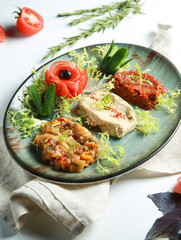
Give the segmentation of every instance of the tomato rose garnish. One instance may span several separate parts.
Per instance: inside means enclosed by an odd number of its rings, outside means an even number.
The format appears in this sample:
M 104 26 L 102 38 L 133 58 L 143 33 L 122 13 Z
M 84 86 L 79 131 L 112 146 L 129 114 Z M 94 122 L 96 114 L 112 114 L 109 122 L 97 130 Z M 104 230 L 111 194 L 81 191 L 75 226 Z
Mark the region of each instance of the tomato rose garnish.
M 68 98 L 74 97 L 79 95 L 83 91 L 86 86 L 88 81 L 88 77 L 86 74 L 86 68 L 82 71 L 76 66 L 71 62 L 61 61 L 57 61 L 51 65 L 50 69 L 46 71 L 45 75 L 45 79 L 48 86 L 53 82 L 56 86 L 56 95 L 59 96 L 64 96 Z

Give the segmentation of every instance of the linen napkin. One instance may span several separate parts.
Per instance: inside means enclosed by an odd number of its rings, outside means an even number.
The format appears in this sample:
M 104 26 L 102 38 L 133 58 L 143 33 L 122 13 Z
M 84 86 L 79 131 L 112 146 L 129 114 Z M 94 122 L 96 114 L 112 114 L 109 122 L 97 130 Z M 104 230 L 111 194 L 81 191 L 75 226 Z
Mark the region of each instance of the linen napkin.
M 17 230 L 21 229 L 31 215 L 39 209 L 41 209 L 47 213 L 58 222 L 62 223 L 65 227 L 72 235 L 76 236 L 81 233 L 86 226 L 104 215 L 110 186 L 110 181 L 106 181 L 98 184 L 82 185 L 75 186 L 55 184 L 38 178 L 33 177 L 13 161 L 7 151 L 4 142 L 2 132 L 2 128 L 0 128 L 0 209 L 0 217 Z M 180 129 L 169 144 L 150 160 L 137 168 L 143 175 L 145 171 L 151 175 L 155 173 L 165 173 L 163 174 L 177 173 L 181 171 L 181 165 L 180 161 L 181 151 L 179 144 L 181 138 Z M 158 51 L 161 49 L 163 54 L 164 54 L 171 58 L 165 50 L 170 50 L 169 32 L 171 28 L 170 26 L 160 24 L 158 27 L 158 32 L 153 41 L 152 48 Z M 163 42 L 165 46 L 163 49 Z

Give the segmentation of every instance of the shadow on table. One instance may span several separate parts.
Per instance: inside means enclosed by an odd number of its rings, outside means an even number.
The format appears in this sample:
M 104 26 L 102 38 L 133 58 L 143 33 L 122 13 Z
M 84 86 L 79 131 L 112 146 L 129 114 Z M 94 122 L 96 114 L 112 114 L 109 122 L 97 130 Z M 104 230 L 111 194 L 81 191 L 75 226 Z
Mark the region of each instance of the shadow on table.
M 73 240 L 74 238 L 64 227 L 64 226 L 58 223 L 48 215 L 44 212 L 40 210 L 32 216 L 29 220 L 20 231 L 16 233 L 10 226 L 1 220 L 0 221 L 0 239 L 4 240 L 8 239 L 29 240 L 33 239 L 44 240 Z
M 12 38 L 25 38 L 29 37 L 23 34 L 17 29 L 16 25 L 11 25 L 5 28 L 6 34 L 7 37 Z
M 16 231 L 10 226 L 2 220 L 0 218 L 0 239 L 4 239 L 12 236 L 16 234 Z
M 40 211 L 33 215 L 31 219 L 27 223 L 24 227 L 21 232 L 24 236 L 30 236 L 32 240 L 38 237 L 38 239 L 47 240 L 51 239 L 52 240 L 71 240 L 74 238 L 70 234 L 64 227 L 64 226 L 59 223 L 57 223 L 54 219 L 44 212 L 40 210 Z

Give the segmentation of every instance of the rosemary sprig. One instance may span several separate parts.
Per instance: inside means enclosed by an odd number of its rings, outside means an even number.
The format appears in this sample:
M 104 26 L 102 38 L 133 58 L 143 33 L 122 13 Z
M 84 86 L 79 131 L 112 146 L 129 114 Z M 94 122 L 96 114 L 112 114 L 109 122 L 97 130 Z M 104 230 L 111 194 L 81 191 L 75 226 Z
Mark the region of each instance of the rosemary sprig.
M 101 15 L 108 11 L 110 11 L 121 8 L 121 6 L 126 2 L 116 2 L 114 3 L 113 3 L 109 5 L 103 5 L 100 7 L 98 7 L 90 9 L 75 10 L 74 12 L 66 13 L 62 13 L 58 14 L 58 17 L 66 17 L 78 15 L 87 14 L 87 13 L 92 15 L 92 13 L 98 12 L 96 13 Z
M 79 35 L 71 36 L 73 37 L 63 38 L 65 41 L 55 46 L 49 48 L 49 52 L 48 53 L 44 58 L 45 59 L 50 57 L 54 57 L 55 54 L 60 51 L 64 48 L 68 46 L 72 46 L 77 43 L 80 39 L 85 38 L 87 38 L 93 34 L 100 31 L 104 32 L 106 28 L 116 28 L 121 21 L 131 13 L 137 14 L 142 12 L 141 11 L 140 0 L 127 0 L 125 1 L 113 3 L 109 5 L 104 5 L 100 7 L 96 8 L 80 10 L 76 10 L 75 12 L 58 14 L 59 17 L 67 17 L 75 15 L 81 15 L 81 17 L 77 19 L 70 22 L 69 24 L 72 26 L 76 25 L 80 23 L 91 19 L 94 18 L 95 20 L 89 29 L 80 29 L 81 31 Z M 109 15 L 101 18 L 96 18 L 107 13 L 108 11 Z
M 71 13 L 67 13 L 70 15 L 65 14 L 61 14 L 57 15 L 60 17 L 64 16 L 64 17 L 76 15 L 78 14 L 82 16 L 81 17 L 70 22 L 69 25 L 74 26 L 82 22 L 84 22 L 91 19 L 92 18 L 98 17 L 108 12 L 111 17 L 111 11 L 115 11 L 113 10 L 120 11 L 120 10 L 122 11 L 124 7 L 128 7 L 127 6 L 127 2 L 129 1 L 124 1 L 126 2 L 116 2 L 111 4 L 113 5 L 103 5 L 102 7 L 90 9 L 79 10 Z M 126 6 L 125 5 L 126 3 Z

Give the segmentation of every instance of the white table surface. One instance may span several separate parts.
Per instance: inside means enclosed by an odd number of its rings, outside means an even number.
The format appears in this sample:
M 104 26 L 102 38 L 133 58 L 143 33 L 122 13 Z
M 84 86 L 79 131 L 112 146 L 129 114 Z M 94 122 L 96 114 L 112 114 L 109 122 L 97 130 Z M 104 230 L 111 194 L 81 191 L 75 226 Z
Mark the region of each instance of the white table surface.
M 63 37 L 75 36 L 78 32 L 78 27 L 70 27 L 67 25 L 69 18 L 65 19 L 56 17 L 58 13 L 63 12 L 72 11 L 78 9 L 90 8 L 111 2 L 107 0 L 93 0 L 89 1 L 81 0 L 68 0 L 64 1 L 56 0 L 25 0 L 13 0 L 0 0 L 0 23 L 7 32 L 7 37 L 4 43 L 0 43 L 0 126 L 2 126 L 4 113 L 8 103 L 13 94 L 21 83 L 29 76 L 33 67 L 37 68 L 46 62 L 41 60 L 47 52 L 48 47 L 53 46 L 61 42 Z M 154 222 L 162 214 L 147 196 L 148 194 L 169 191 L 173 191 L 177 183 L 177 179 L 180 174 L 150 178 L 141 178 L 138 172 L 134 171 L 121 177 L 111 188 L 104 217 L 88 226 L 77 238 L 79 240 L 98 240 L 102 239 L 107 240 L 143 240 Z M 132 43 L 148 47 L 152 40 L 153 35 L 157 28 L 157 23 L 167 24 L 179 27 L 181 20 L 181 13 L 180 15 L 181 4 L 181 0 L 145 0 L 143 8 L 144 15 L 136 15 L 131 18 L 124 19 L 115 30 L 109 29 L 103 33 L 95 34 L 88 38 L 78 42 L 72 49 L 92 44 L 115 41 L 115 42 Z M 14 230 L 0 219 L 0 239 L 13 240 L 27 240 L 31 239 L 38 240 L 45 239 L 70 240 L 74 238 L 61 226 L 43 212 L 39 212 L 30 219 L 20 232 L 15 233 Z M 41 14 L 44 19 L 44 29 L 36 35 L 30 37 L 26 37 L 16 31 L 16 21 L 13 17 L 12 12 L 16 10 L 17 5 L 21 7 L 25 6 L 32 8 Z M 88 24 L 82 24 L 79 28 L 86 28 Z M 69 48 L 61 50 L 61 54 L 67 52 Z

